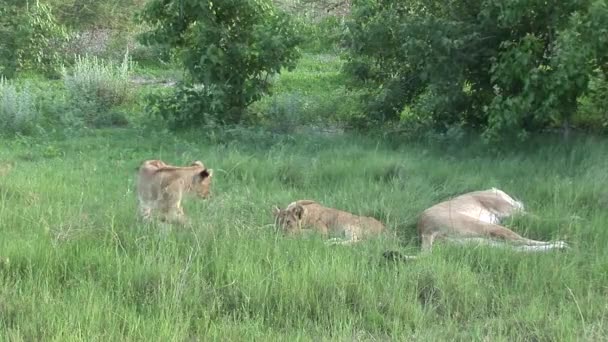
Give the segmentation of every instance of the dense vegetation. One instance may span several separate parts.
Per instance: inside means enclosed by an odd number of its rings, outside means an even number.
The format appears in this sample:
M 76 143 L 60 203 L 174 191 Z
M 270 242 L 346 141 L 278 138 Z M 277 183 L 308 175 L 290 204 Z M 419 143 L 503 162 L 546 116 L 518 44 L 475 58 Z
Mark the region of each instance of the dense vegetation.
M 608 132 L 606 1 L 569 1 L 550 4 L 528 0 L 507 1 L 263 0 L 196 1 L 186 0 L 0 0 L 0 337 L 0 341 L 41 340 L 384 340 L 599 341 L 608 337 L 607 275 L 608 141 L 601 135 Z M 408 264 L 382 259 L 387 248 L 417 255 L 416 220 L 422 209 L 456 194 L 495 186 L 522 200 L 535 217 L 515 217 L 504 224 L 533 239 L 567 241 L 574 247 L 567 252 L 532 255 L 485 248 L 468 249 L 438 244 L 432 254 Z M 187 228 L 140 224 L 135 219 L 134 170 L 142 160 L 155 158 L 179 165 L 199 159 L 216 171 L 210 200 L 185 200 L 185 210 L 195 224 Z M 304 198 L 383 220 L 392 233 L 352 246 L 326 246 L 318 236 L 294 240 L 275 234 L 270 207 Z
M 5 1 L 0 18 L 1 40 L 5 48 L 0 53 L 0 74 L 13 79 L 17 73 L 32 71 L 53 77 L 61 77 L 61 65 L 74 65 L 84 54 L 120 62 L 125 54 L 140 65 L 184 71 L 173 90 L 148 95 L 146 112 L 152 118 L 165 120 L 163 125 L 175 128 L 217 124 L 258 124 L 269 119 L 270 108 L 260 108 L 259 103 L 272 103 L 269 95 L 280 71 L 293 68 L 301 51 L 343 56 L 345 62 L 337 89 L 331 89 L 348 103 L 348 115 L 342 112 L 311 116 L 302 113 L 299 124 L 327 121 L 358 128 L 394 127 L 412 137 L 428 132 L 443 134 L 456 131 L 481 133 L 487 141 L 517 137 L 525 140 L 530 134 L 560 128 L 567 137 L 572 127 L 598 133 L 608 130 L 608 117 L 605 110 L 608 66 L 608 6 L 604 0 L 565 1 L 548 7 L 544 2 L 515 0 L 506 2 L 489 0 L 469 2 L 357 0 L 352 3 L 342 0 L 278 1 L 264 0 L 196 1 L 184 0 L 126 1 Z M 290 101 L 299 107 L 297 96 Z M 332 11 L 343 16 L 331 16 Z
M 239 123 L 243 121 L 244 111 L 250 104 L 258 100 L 269 91 L 271 77 L 285 67 L 293 67 L 297 56 L 295 48 L 299 41 L 296 29 L 289 16 L 275 7 L 270 0 L 243 1 L 239 0 L 227 0 L 217 3 L 211 1 L 203 5 L 197 0 L 184 0 L 178 1 L 150 0 L 142 14 L 142 19 L 154 28 L 142 36 L 146 43 L 167 45 L 175 50 L 188 73 L 188 79 L 167 99 L 165 94 L 158 101 L 158 110 L 163 117 L 182 127 L 205 123 L 212 119 L 225 123 Z
M 487 138 L 522 136 L 557 124 L 568 130 L 580 99 L 590 94 L 590 80 L 603 83 L 608 72 L 608 7 L 605 1 L 563 1 L 549 6 L 543 1 L 512 0 L 506 1 L 485 0 L 477 1 L 411 1 L 355 0 L 352 17 L 348 24 L 348 63 L 345 70 L 366 90 L 364 99 L 371 118 L 382 122 L 402 118 L 430 128 L 458 125 L 482 129 Z M 602 111 L 603 101 L 591 100 L 598 112 Z

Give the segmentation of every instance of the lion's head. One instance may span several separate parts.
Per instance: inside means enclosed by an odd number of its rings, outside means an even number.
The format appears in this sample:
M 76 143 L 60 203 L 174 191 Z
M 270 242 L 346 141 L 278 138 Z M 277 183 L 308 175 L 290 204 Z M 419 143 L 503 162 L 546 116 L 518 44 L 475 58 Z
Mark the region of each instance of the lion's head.
M 281 209 L 276 206 L 273 209 L 273 214 L 275 217 L 275 225 L 276 229 L 284 233 L 284 234 L 291 235 L 296 233 L 300 231 L 301 225 L 302 217 L 304 213 L 304 209 L 301 205 L 297 204 L 284 209 Z
M 192 179 L 192 184 L 191 191 L 195 193 L 202 198 L 208 198 L 210 194 L 210 190 L 213 173 L 213 169 L 208 169 L 199 161 L 192 162 L 192 166 L 199 167 L 201 168 L 201 171 L 195 174 Z

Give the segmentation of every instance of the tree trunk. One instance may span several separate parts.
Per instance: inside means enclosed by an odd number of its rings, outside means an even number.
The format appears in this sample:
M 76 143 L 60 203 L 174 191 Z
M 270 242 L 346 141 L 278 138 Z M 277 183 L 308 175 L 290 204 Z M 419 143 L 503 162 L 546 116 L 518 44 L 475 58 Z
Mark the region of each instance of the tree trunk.
M 570 130 L 571 130 L 570 126 L 570 122 L 569 118 L 564 118 L 563 123 L 563 140 L 566 142 L 568 142 L 570 138 Z

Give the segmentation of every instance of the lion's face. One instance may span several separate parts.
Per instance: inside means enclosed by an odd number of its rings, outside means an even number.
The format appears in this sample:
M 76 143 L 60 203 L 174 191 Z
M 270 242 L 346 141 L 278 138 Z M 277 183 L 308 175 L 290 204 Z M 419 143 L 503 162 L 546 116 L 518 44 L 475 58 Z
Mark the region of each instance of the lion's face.
M 286 209 L 279 209 L 276 205 L 273 209 L 273 213 L 275 217 L 275 226 L 278 230 L 287 235 L 292 235 L 300 231 L 301 220 L 303 213 L 303 207 L 299 205 L 292 208 Z
M 202 171 L 193 177 L 193 183 L 192 190 L 201 198 L 208 198 L 210 194 L 210 190 L 213 173 L 213 169 L 203 169 Z

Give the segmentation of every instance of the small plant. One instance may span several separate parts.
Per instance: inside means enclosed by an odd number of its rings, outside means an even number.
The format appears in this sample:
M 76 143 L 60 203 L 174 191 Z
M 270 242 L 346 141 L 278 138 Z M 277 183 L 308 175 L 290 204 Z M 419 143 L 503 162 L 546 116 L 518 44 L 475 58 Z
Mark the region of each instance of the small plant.
M 115 112 L 112 112 L 112 108 L 127 103 L 131 96 L 128 80 L 130 65 L 128 50 L 121 64 L 118 65 L 110 61 L 104 61 L 94 57 L 77 57 L 71 74 L 66 67 L 62 67 L 62 76 L 68 95 L 68 99 L 74 112 L 64 116 L 65 121 L 75 121 L 88 126 L 98 127 L 112 124 L 115 120 Z
M 23 86 L 20 90 L 14 83 L 0 77 L 0 132 L 8 134 L 32 134 L 40 119 L 36 106 L 36 97 L 28 86 Z

